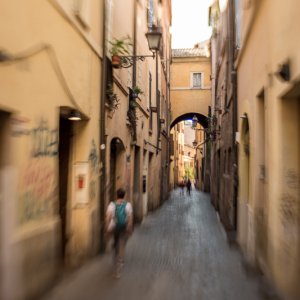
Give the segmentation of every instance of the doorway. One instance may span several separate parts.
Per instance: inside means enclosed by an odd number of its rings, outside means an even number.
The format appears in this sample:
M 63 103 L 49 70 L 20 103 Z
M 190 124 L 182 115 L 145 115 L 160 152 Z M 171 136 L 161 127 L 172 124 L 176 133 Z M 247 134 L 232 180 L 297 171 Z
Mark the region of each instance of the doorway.
M 68 201 L 69 179 L 70 153 L 72 134 L 72 122 L 60 115 L 59 124 L 59 212 L 61 220 L 61 253 L 62 261 L 65 262 L 66 250 L 67 245 L 68 241 L 67 227 L 68 215 Z
M 249 194 L 250 190 L 249 184 L 250 176 L 250 132 L 248 118 L 247 114 L 244 114 L 242 119 L 241 136 L 240 162 L 239 164 L 240 178 L 239 192 L 240 198 L 240 213 L 238 214 L 239 220 L 239 237 L 240 241 L 246 252 L 249 260 L 253 262 L 254 249 L 254 245 L 253 218 L 253 209 L 249 204 L 250 198 Z
M 145 149 L 143 152 L 143 182 L 142 186 L 143 194 L 143 216 L 147 215 L 148 209 L 148 189 L 147 185 L 148 185 L 147 179 L 148 169 L 148 153 Z
M 149 152 L 148 159 L 148 198 L 147 209 L 148 211 L 152 211 L 154 208 L 154 203 L 153 205 L 154 197 L 154 189 L 153 189 L 155 177 L 153 173 L 153 158 L 154 154 L 151 152 Z
M 136 146 L 135 145 L 134 158 L 134 184 L 133 188 L 134 206 L 134 218 L 138 223 L 142 221 L 142 202 L 140 199 L 140 152 L 140 147 Z
M 278 214 L 279 214 L 278 228 L 280 243 L 277 251 L 285 254 L 278 255 L 278 264 L 281 268 L 283 274 L 286 274 L 286 279 L 288 283 L 288 287 L 294 295 L 299 295 L 299 287 L 300 243 L 299 239 L 300 229 L 300 144 L 300 96 L 300 82 L 294 86 L 294 88 L 282 99 L 281 124 L 281 154 L 280 159 L 281 163 L 279 171 L 281 176 L 280 181 Z
M 116 193 L 117 189 L 122 188 L 126 190 L 125 181 L 126 159 L 126 157 L 125 148 L 123 142 L 118 138 L 114 138 L 111 142 L 110 153 L 110 201 L 115 201 L 116 199 Z M 128 195 L 124 196 L 128 198 Z
M 5 249 L 3 248 L 8 246 L 8 241 L 5 240 L 4 225 L 5 218 L 4 211 L 5 213 L 4 201 L 6 192 L 4 188 L 8 188 L 8 186 L 5 182 L 5 178 L 6 174 L 5 168 L 9 163 L 9 131 L 10 133 L 9 124 L 9 113 L 0 110 L 0 299 L 5 298 L 3 297 L 4 291 L 4 280 L 6 277 L 6 272 L 4 256 Z M 5 224 L 7 228 L 8 224 Z
M 255 238 L 256 236 L 255 246 L 258 262 L 261 268 L 266 264 L 267 258 L 268 232 L 267 223 L 267 211 L 268 207 L 266 191 L 266 148 L 266 124 L 265 93 L 263 89 L 258 96 L 257 101 L 257 135 L 257 155 L 258 167 L 257 165 L 258 176 L 256 176 L 257 183 L 257 187 L 255 199 L 255 218 L 256 222 L 255 227 Z
M 220 211 L 220 204 L 221 198 L 220 200 L 221 192 L 220 194 L 221 186 L 220 187 L 221 179 L 221 151 L 220 148 L 217 152 L 217 156 L 216 173 L 217 182 L 216 186 L 217 188 L 216 195 L 217 193 L 216 202 L 216 207 L 215 207 L 218 212 Z

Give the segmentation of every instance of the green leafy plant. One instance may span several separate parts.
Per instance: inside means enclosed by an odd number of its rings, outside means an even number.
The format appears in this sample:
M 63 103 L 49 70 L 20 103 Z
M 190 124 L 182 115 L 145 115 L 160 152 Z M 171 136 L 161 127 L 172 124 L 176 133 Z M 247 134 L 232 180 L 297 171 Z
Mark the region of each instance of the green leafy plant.
M 143 94 L 144 93 L 142 89 L 138 86 L 136 86 L 132 88 L 133 92 L 133 93 L 138 94 L 136 95 Z
M 135 109 L 138 105 L 136 101 L 134 100 L 130 100 L 129 104 L 129 108 L 131 109 Z
M 130 124 L 131 129 L 132 133 L 132 135 L 134 138 L 135 140 L 136 136 L 136 130 L 137 122 L 138 118 L 136 112 L 136 108 L 138 105 L 135 99 L 134 98 L 129 100 L 129 108 L 127 112 L 127 117 Z
M 118 94 L 115 94 L 113 90 L 113 86 L 111 82 L 110 81 L 107 85 L 106 94 L 106 98 L 108 106 L 109 104 L 110 109 L 114 111 L 114 110 L 118 109 L 118 108 L 120 104 L 120 100 L 117 95 Z
M 195 169 L 192 167 L 186 167 L 185 170 L 185 177 L 187 178 L 194 179 Z
M 120 39 L 116 39 L 115 37 L 112 41 L 109 41 L 109 42 L 111 46 L 110 51 L 109 51 L 112 56 L 119 56 L 129 54 L 129 50 L 132 45 L 132 42 L 130 36 L 127 36 Z

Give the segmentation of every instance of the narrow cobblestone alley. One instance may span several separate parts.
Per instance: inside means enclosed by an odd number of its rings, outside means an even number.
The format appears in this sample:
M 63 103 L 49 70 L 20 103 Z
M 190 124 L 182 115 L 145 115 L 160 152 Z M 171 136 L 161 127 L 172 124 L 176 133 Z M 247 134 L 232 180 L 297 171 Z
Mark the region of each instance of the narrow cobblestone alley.
M 207 194 L 193 190 L 191 196 L 181 196 L 178 189 L 171 194 L 170 199 L 160 209 L 146 217 L 142 225 L 137 227 L 132 237 L 128 243 L 124 270 L 120 279 L 114 279 L 112 275 L 112 265 L 111 252 L 99 257 L 66 278 L 47 295 L 42 300 L 84 300 L 100 299 L 157 300 L 167 299 L 190 300 L 251 300 L 262 299 L 259 293 L 258 282 L 256 278 L 247 276 L 242 265 L 241 257 L 238 251 L 228 246 L 220 224 Z

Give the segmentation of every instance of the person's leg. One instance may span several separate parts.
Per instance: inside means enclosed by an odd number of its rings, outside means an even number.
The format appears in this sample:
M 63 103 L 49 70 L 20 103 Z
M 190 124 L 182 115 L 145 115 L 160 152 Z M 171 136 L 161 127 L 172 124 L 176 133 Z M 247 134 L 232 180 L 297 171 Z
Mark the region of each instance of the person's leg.
M 116 259 L 115 264 L 116 262 L 115 269 L 115 275 L 118 279 L 120 277 L 122 268 L 124 264 L 125 249 L 127 240 L 127 234 L 125 230 L 121 232 L 120 231 L 118 238 L 116 257 Z
M 118 259 L 121 263 L 124 263 L 125 251 L 126 244 L 127 240 L 127 234 L 125 230 L 120 234 L 119 244 L 119 248 Z
M 114 274 L 117 278 L 118 274 L 118 258 L 119 254 L 120 240 L 120 234 L 117 230 L 114 234 L 114 255 L 113 259 L 114 265 Z

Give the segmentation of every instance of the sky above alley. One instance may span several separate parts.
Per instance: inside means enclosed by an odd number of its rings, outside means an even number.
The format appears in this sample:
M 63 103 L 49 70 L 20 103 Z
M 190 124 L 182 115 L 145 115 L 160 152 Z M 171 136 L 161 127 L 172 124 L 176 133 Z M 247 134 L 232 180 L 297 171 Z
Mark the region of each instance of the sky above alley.
M 172 0 L 172 48 L 192 48 L 195 44 L 205 40 L 209 39 L 211 34 L 211 30 L 208 24 L 208 10 L 210 3 L 211 5 L 212 0 Z

